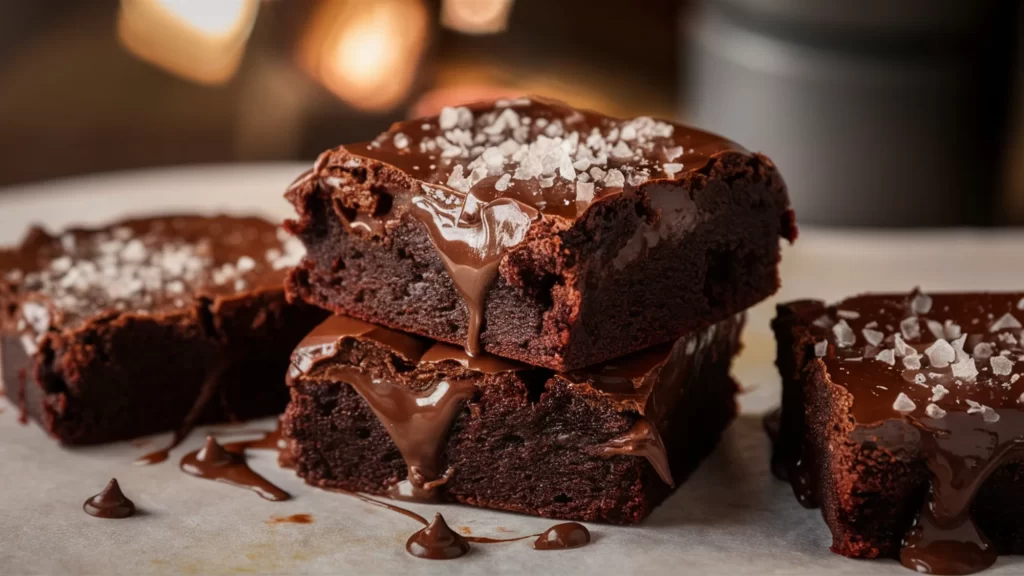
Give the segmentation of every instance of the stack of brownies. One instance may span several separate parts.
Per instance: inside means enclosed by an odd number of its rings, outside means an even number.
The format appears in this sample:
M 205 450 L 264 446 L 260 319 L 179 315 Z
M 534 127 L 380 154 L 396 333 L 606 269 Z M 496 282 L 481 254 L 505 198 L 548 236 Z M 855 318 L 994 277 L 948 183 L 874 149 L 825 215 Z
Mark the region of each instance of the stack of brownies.
M 283 456 L 310 484 L 416 500 L 449 501 L 551 517 L 621 523 L 639 522 L 708 454 L 735 413 L 735 386 L 728 371 L 738 347 L 744 311 L 778 289 L 779 237 L 794 240 L 796 231 L 783 182 L 771 161 L 713 134 L 648 118 L 620 120 L 538 99 L 520 99 L 444 109 L 438 117 L 399 123 L 372 141 L 326 151 L 286 192 L 299 217 L 285 226 L 305 244 L 307 255 L 287 277 L 288 296 L 335 313 L 310 333 L 294 352 L 288 380 L 292 395 L 282 423 L 288 447 Z

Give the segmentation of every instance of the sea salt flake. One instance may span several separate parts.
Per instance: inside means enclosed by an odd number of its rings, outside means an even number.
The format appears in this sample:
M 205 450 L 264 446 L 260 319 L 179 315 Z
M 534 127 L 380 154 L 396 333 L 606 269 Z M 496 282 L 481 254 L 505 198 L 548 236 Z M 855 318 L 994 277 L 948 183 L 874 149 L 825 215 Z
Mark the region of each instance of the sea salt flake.
M 895 365 L 895 357 L 893 349 L 887 349 L 879 352 L 875 357 L 875 359 L 890 365 L 891 366 Z
M 828 344 L 827 339 L 816 343 L 814 349 L 816 357 L 820 358 L 826 356 L 828 349 Z
M 894 336 L 894 346 L 896 354 L 899 357 L 917 355 L 917 349 L 907 344 L 899 333 L 895 333 Z
M 949 394 L 949 390 L 942 385 L 939 384 L 932 387 L 932 391 L 931 402 L 935 402 L 939 401 L 947 395 Z
M 831 317 L 826 314 L 819 317 L 812 322 L 814 326 L 825 329 L 830 329 L 834 326 L 834 322 Z
M 621 188 L 625 183 L 625 179 L 622 173 L 616 169 L 611 169 L 605 174 L 604 181 L 605 186 L 612 188 Z
M 1013 334 L 1009 332 L 999 333 L 998 337 L 999 341 L 1010 346 L 1015 346 L 1018 342 L 1017 338 Z
M 947 366 L 955 360 L 956 356 L 954 348 L 945 340 L 936 340 L 933 344 L 926 349 L 924 354 L 928 356 L 931 366 L 937 368 L 943 368 Z
M 683 146 L 675 146 L 677 147 L 665 148 L 664 150 L 665 158 L 670 162 L 678 158 L 683 155 L 684 151 Z M 1024 300 L 1021 301 L 1024 302 Z
M 873 346 L 878 346 L 884 340 L 885 336 L 882 332 L 866 328 L 862 330 L 862 334 L 867 342 Z
M 856 341 L 856 336 L 852 329 L 847 323 L 846 321 L 842 319 L 831 328 L 836 338 L 836 343 L 839 348 L 846 348 L 852 346 Z
M 625 159 L 630 158 L 633 154 L 633 152 L 625 142 L 619 141 L 614 148 L 610 151 L 612 157 L 619 159 Z
M 916 409 L 916 405 L 904 392 L 900 392 L 893 404 L 893 409 L 896 411 L 904 414 L 912 412 Z
M 684 169 L 684 165 L 679 163 L 667 163 L 662 166 L 664 171 L 670 178 L 675 176 L 676 173 L 680 172 Z
M 1017 304 L 1017 309 L 1022 310 L 1024 310 L 1024 298 L 1022 298 Z
M 980 413 L 984 421 L 990 423 L 998 422 L 1000 418 L 999 414 L 992 408 L 969 399 L 965 400 L 969 407 L 966 414 L 973 414 Z
M 926 406 L 925 412 L 928 417 L 935 419 L 940 419 L 945 417 L 947 413 L 941 408 L 933 403 L 931 403 Z
M 924 374 L 920 373 L 915 374 L 915 375 L 913 380 L 915 384 L 922 385 L 926 385 L 927 379 Z
M 501 192 L 506 191 L 509 187 L 511 179 L 511 174 L 504 174 L 495 182 L 494 186 L 495 190 Z
M 956 378 L 968 381 L 974 380 L 979 373 L 973 358 L 968 358 L 968 359 L 956 362 L 951 365 L 952 374 Z
M 595 184 L 591 182 L 578 182 L 576 184 L 576 201 L 578 202 L 589 203 L 593 201 L 594 197 Z
M 914 354 L 916 355 L 908 355 L 903 357 L 902 361 L 905 368 L 912 370 L 919 370 L 922 366 L 921 362 L 922 356 Z
M 409 137 L 403 133 L 399 132 L 394 135 L 393 139 L 393 143 L 396 148 L 400 150 L 408 149 L 410 142 Z
M 910 341 L 918 339 L 921 334 L 918 319 L 916 316 L 912 316 L 901 321 L 900 326 L 900 330 L 902 335 L 906 340 Z
M 945 339 L 945 332 L 943 326 L 940 322 L 933 320 L 926 320 L 926 324 L 929 331 L 936 339 Z
M 933 301 L 931 297 L 918 291 L 913 297 L 911 301 L 911 310 L 916 315 L 922 315 L 926 314 L 932 309 Z
M 951 320 L 946 320 L 944 326 L 944 332 L 945 338 L 950 340 L 958 338 L 962 335 L 962 331 L 960 326 Z
M 1013 315 L 1008 312 L 988 327 L 990 332 L 996 332 L 1008 329 L 1018 329 L 1022 328 L 1020 321 L 1016 319 Z
M 857 311 L 839 309 L 836 312 L 837 317 L 850 320 L 855 320 L 860 318 L 860 313 L 856 312 Z
M 1014 362 L 1002 356 L 993 356 L 990 360 L 991 367 L 994 375 L 1004 376 L 1012 374 Z
M 993 356 L 994 352 L 992 345 L 990 343 L 982 342 L 976 345 L 973 351 L 973 358 L 980 360 L 984 360 L 988 359 Z

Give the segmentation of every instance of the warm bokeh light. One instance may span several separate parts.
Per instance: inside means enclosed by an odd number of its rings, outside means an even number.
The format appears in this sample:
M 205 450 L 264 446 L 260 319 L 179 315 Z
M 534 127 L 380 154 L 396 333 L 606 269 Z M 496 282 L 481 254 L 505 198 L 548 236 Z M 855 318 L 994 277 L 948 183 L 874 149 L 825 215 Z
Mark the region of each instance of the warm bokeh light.
M 339 97 L 356 108 L 372 111 L 391 110 L 405 99 L 412 85 L 428 38 L 429 15 L 421 0 L 334 0 L 324 2 L 313 15 L 300 47 L 300 60 L 305 69 Z
M 502 32 L 507 29 L 509 17 L 514 0 L 444 0 L 441 14 L 442 24 L 450 29 L 467 34 L 493 34 Z
M 206 84 L 220 84 L 230 79 L 237 70 L 258 11 L 259 0 L 122 0 L 118 23 L 118 36 L 125 48 L 141 59 L 186 79 Z

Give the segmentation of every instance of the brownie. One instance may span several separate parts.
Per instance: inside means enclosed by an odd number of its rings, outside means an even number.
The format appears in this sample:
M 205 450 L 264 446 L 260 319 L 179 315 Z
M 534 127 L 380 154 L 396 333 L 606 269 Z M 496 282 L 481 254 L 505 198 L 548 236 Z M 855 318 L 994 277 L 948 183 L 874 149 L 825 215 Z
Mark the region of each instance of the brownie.
M 282 287 L 287 267 L 296 263 L 304 252 L 301 244 L 273 224 L 259 218 L 168 216 L 125 221 L 98 229 L 73 229 L 54 236 L 39 228 L 32 229 L 19 247 L 0 251 L 0 358 L 3 386 L 11 400 L 64 444 L 89 444 L 113 441 L 179 428 L 187 419 L 192 423 L 247 419 L 282 412 L 289 394 L 284 383 L 291 350 L 327 313 L 304 304 L 288 304 Z
M 773 325 L 778 341 L 778 366 L 783 378 L 783 402 L 772 467 L 791 482 L 801 503 L 820 507 L 833 536 L 832 551 L 855 558 L 893 557 L 914 570 L 946 574 L 974 572 L 994 562 L 997 554 L 1024 554 L 1024 445 L 1024 383 L 1021 378 L 1024 356 L 1020 319 L 1024 319 L 1024 293 L 926 294 L 916 291 L 909 294 L 873 294 L 854 297 L 828 307 L 821 301 L 803 301 L 780 305 Z
M 289 378 L 292 398 L 281 422 L 288 447 L 283 455 L 309 484 L 420 501 L 445 501 L 549 517 L 628 524 L 639 522 L 699 465 L 734 416 L 736 386 L 728 374 L 744 319 L 742 314 L 688 336 L 597 367 L 562 374 L 489 355 L 469 357 L 463 349 L 342 316 L 331 317 L 310 334 L 294 352 Z
M 399 123 L 372 141 L 328 150 L 285 193 L 299 217 L 285 225 L 303 241 L 309 254 L 288 278 L 288 295 L 352 317 L 464 347 L 471 356 L 483 352 L 559 371 L 575 370 L 679 338 L 734 315 L 772 294 L 778 287 L 779 238 L 795 239 L 796 230 L 784 183 L 771 160 L 716 135 L 651 118 L 620 120 L 536 98 L 483 103 L 443 110 L 439 116 Z

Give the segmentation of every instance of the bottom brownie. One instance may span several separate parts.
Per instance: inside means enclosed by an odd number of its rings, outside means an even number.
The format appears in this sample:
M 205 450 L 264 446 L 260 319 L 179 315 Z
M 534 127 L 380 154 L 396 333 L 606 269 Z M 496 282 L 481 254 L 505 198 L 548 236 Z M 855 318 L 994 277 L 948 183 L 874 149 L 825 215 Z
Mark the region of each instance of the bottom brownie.
M 1024 337 L 1019 319 L 1024 317 L 1024 294 L 913 294 L 858 296 L 828 307 L 821 301 L 801 301 L 780 306 L 773 325 L 778 342 L 778 366 L 783 379 L 783 403 L 773 457 L 773 470 L 791 482 L 799 500 L 807 507 L 819 506 L 833 537 L 832 550 L 841 555 L 863 558 L 890 557 L 917 571 L 941 574 L 967 574 L 991 565 L 997 554 L 1024 554 L 1024 417 L 1024 380 L 1020 373 L 1024 362 Z
M 297 473 L 310 484 L 409 499 L 448 501 L 548 517 L 627 524 L 642 521 L 710 452 L 735 413 L 735 383 L 729 378 L 730 361 L 737 351 L 744 318 L 740 315 L 672 344 L 656 347 L 597 367 L 569 373 L 557 373 L 489 356 L 470 358 L 460 349 L 340 316 L 328 319 L 301 343 L 293 356 L 289 380 L 292 399 L 283 418 L 283 429 Z

